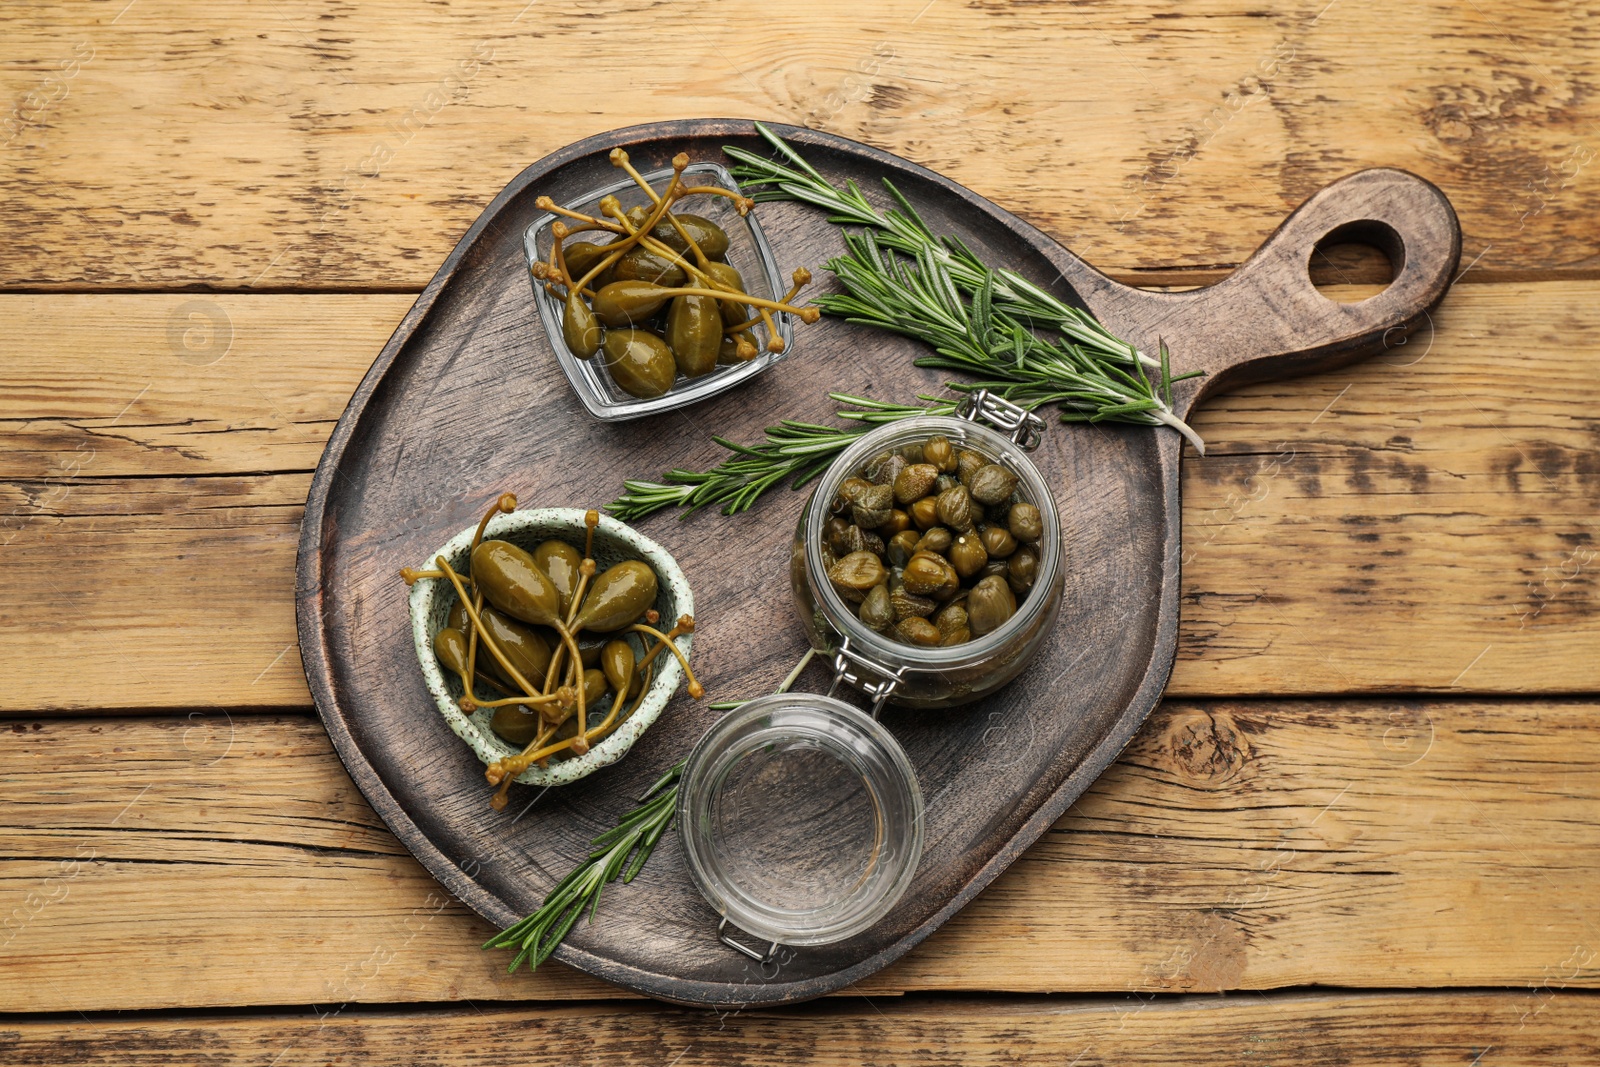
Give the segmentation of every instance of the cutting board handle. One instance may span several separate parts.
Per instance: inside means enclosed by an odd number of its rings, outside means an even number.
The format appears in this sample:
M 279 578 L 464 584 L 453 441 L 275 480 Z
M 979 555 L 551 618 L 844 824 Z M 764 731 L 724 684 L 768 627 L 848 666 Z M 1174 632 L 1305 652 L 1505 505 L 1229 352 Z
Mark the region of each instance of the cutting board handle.
M 1294 211 L 1245 263 L 1220 283 L 1181 293 L 1161 293 L 1127 287 L 1077 261 L 1062 272 L 1095 314 L 1113 330 L 1153 354 L 1161 337 L 1168 338 L 1175 371 L 1204 370 L 1207 376 L 1178 395 L 1183 415 L 1209 396 L 1245 384 L 1330 369 L 1390 348 L 1430 317 L 1455 275 L 1461 252 L 1460 224 L 1447 197 L 1431 183 L 1402 169 L 1378 168 L 1357 172 L 1325 186 Z M 1320 293 L 1312 283 L 1309 268 L 1316 245 L 1329 239 L 1374 245 L 1387 254 L 1395 275 L 1386 290 L 1354 303 L 1340 303 Z

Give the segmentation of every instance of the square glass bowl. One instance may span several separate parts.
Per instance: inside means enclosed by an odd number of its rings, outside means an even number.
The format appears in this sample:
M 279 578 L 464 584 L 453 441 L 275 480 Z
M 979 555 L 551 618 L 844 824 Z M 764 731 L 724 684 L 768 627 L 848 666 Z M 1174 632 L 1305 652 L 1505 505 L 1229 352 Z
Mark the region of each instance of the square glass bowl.
M 760 352 L 747 363 L 721 367 L 692 380 L 679 375 L 672 388 L 660 397 L 642 400 L 622 390 L 605 370 L 603 352 L 584 360 L 566 346 L 562 330 L 563 303 L 530 274 L 535 302 L 550 345 L 573 388 L 590 413 L 602 421 L 622 421 L 680 408 L 730 389 L 767 369 L 792 351 L 794 328 L 789 314 L 773 313 L 785 349 L 781 354 L 766 351 L 768 337 L 762 323 L 753 328 Z M 728 197 L 703 194 L 679 202 L 682 212 L 703 216 L 724 229 L 730 241 L 725 260 L 739 271 L 749 296 L 778 301 L 786 290 L 775 259 L 754 211 L 741 218 Z M 624 210 L 649 203 L 647 195 L 627 177 L 561 206 L 600 218 L 599 201 L 614 194 Z M 551 226 L 558 216 L 546 212 L 525 230 L 524 246 L 529 265 L 549 259 L 553 242 Z M 691 164 L 684 172 L 685 183 L 691 186 L 714 185 L 737 193 L 738 187 L 731 174 L 719 164 L 703 162 Z M 662 170 L 643 175 L 656 190 L 664 189 L 672 170 Z M 605 234 L 587 233 L 568 239 L 593 240 Z

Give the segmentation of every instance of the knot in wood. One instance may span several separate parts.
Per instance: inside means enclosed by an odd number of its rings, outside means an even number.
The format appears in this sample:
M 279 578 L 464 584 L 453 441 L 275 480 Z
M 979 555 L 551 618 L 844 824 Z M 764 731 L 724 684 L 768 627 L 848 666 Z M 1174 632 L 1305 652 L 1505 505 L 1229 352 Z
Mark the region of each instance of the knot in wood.
M 1221 787 L 1234 780 L 1252 756 L 1247 740 L 1229 715 L 1222 711 L 1191 708 L 1175 711 L 1169 718 L 1158 747 L 1157 756 L 1162 766 L 1186 784 L 1210 788 Z

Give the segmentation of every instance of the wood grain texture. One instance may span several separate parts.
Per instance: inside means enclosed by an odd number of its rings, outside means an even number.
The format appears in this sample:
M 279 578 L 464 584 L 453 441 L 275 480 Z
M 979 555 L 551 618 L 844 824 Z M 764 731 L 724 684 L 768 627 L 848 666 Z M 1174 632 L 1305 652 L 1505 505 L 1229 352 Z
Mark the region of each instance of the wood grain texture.
M 1591 917 L 1600 900 L 1600 839 L 1592 815 L 1600 796 L 1600 748 L 1593 702 L 1171 701 L 1161 707 L 1123 756 L 1056 827 L 959 916 L 906 958 L 856 988 L 873 996 L 915 991 L 1198 993 L 1300 986 L 1512 986 L 1534 1007 L 1547 992 L 1600 985 L 1600 952 Z M 362 802 L 315 719 L 197 713 L 187 717 L 13 721 L 0 755 L 0 803 L 10 815 L 0 860 L 0 1001 L 9 1011 L 319 1004 L 615 997 L 616 990 L 556 964 L 507 978 L 502 955 L 478 952 L 492 929 L 445 895 Z M 638 886 L 610 890 L 601 911 L 648 905 Z M 549 796 L 524 817 L 535 822 L 550 814 Z M 139 981 L 105 981 L 105 974 L 138 974 Z
M 1593 409 L 1600 401 L 1591 367 L 1600 361 L 1600 287 L 1582 282 L 1457 287 L 1421 334 L 1372 361 L 1309 380 L 1253 387 L 1215 399 L 1195 417 L 1210 454 L 1184 458 L 1184 596 L 1172 695 L 1347 692 L 1358 690 L 1576 692 L 1600 690 L 1594 514 L 1600 502 Z M 0 340 L 0 558 L 30 563 L 14 572 L 25 587 L 0 629 L 18 650 L 0 704 L 10 710 L 307 706 L 294 638 L 290 569 L 310 470 L 345 398 L 412 299 L 406 296 L 11 296 L 0 299 L 9 328 Z M 63 623 L 49 606 L 64 601 L 93 623 L 87 660 L 57 638 Z M 699 426 L 673 424 L 686 465 L 716 463 L 718 451 Z M 668 542 L 730 521 L 705 515 L 681 527 L 664 515 L 643 527 Z M 230 324 L 227 352 L 203 367 L 182 360 L 212 355 L 211 315 Z M 739 524 L 761 521 L 799 505 L 785 493 Z M 232 595 L 239 574 L 251 576 L 248 597 Z M 802 417 L 827 416 L 822 396 Z M 751 687 L 782 677 L 777 665 Z M 138 604 L 125 592 L 141 581 Z
M 296 0 L 259 9 L 211 2 L 180 7 L 146 0 L 125 14 L 109 3 L 62 12 L 48 3 L 10 10 L 0 44 L 0 93 L 16 103 L 0 136 L 0 221 L 24 237 L 0 248 L 0 285 L 19 286 L 420 288 L 490 196 L 524 166 L 565 144 L 620 124 L 696 115 L 752 117 L 805 124 L 861 139 L 933 168 L 1014 210 L 1118 276 L 1217 278 L 1251 251 L 1289 208 L 1332 179 L 1362 166 L 1404 166 L 1438 183 L 1457 201 L 1480 278 L 1594 272 L 1600 263 L 1595 216 L 1596 29 L 1582 4 L 1301 3 L 1266 12 L 1237 0 L 1031 5 L 826 2 L 782 9 L 756 2 L 680 6 L 664 21 L 642 0 L 531 10 L 520 0 L 478 5 L 399 2 L 334 9 Z M 587 78 L 551 76 L 604 42 L 605 54 L 675 57 Z
M 1075 1063 L 1081 1065 L 1272 1063 L 1292 1067 L 1339 1065 L 1461 1065 L 1477 1059 L 1508 1065 L 1591 1062 L 1600 1051 L 1594 1035 L 1600 1004 L 1593 995 L 1507 992 L 1439 993 L 1324 993 L 1266 997 L 1067 1001 L 873 1000 L 868 1008 L 836 1000 L 785 1012 L 713 1013 L 625 1004 L 386 1013 L 340 1013 L 188 1017 L 24 1022 L 0 1028 L 0 1054 L 17 1067 L 64 1064 L 173 1065 L 415 1064 L 442 1067 L 513 1062 L 532 1065 L 602 1062 L 726 1066 L 781 1063 L 822 1065 Z

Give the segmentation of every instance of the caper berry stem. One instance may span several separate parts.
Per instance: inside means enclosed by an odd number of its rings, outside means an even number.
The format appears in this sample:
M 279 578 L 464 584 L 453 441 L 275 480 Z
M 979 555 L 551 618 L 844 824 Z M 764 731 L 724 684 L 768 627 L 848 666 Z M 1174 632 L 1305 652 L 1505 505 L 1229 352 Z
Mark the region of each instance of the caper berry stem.
M 558 704 L 563 698 L 559 693 L 534 697 L 520 695 L 491 701 L 474 701 L 476 708 L 496 708 L 516 704 L 542 705 L 549 704 Z
M 438 556 L 435 563 L 453 585 L 475 630 L 481 635 L 484 643 L 513 682 L 523 688 L 529 702 L 543 702 L 548 699 L 532 686 L 505 654 L 484 627 L 478 610 L 473 603 L 474 598 L 468 597 L 460 577 L 443 556 Z M 567 643 L 572 643 L 572 639 L 564 627 L 558 627 L 557 631 Z M 580 688 L 579 693 L 579 704 L 581 710 L 583 695 Z M 572 652 L 577 659 L 576 646 L 573 642 Z
M 438 570 L 420 569 L 409 567 L 401 567 L 400 576 L 407 586 L 411 586 L 418 580 L 426 578 L 441 579 L 445 577 L 444 573 Z
M 684 634 L 693 634 L 695 627 L 693 616 L 687 614 L 682 616 L 666 634 L 666 638 L 675 638 Z M 666 647 L 664 641 L 658 640 L 648 649 L 636 667 L 636 673 L 642 675 L 644 671 Z
M 642 233 L 648 233 L 656 224 L 665 210 L 668 200 L 665 196 L 640 229 L 608 244 L 609 254 L 595 264 L 587 274 L 574 285 L 581 288 L 607 268 L 615 264 L 626 251 L 637 244 Z M 603 213 L 625 223 L 625 215 L 621 208 L 620 203 L 613 195 L 602 200 L 600 206 Z M 668 197 L 677 189 L 682 168 L 678 166 L 680 160 L 687 166 L 687 157 L 681 156 L 674 158 L 674 174 L 668 186 Z
M 496 500 L 485 512 L 480 520 L 470 546 L 468 555 L 469 559 L 472 551 L 476 550 L 483 538 L 488 523 L 493 516 L 498 513 L 510 513 L 516 510 L 517 504 L 517 497 L 511 493 L 503 493 Z
M 524 752 L 491 765 L 490 772 L 497 771 L 508 782 L 518 776 L 530 766 L 566 749 L 575 747 L 580 741 L 585 744 L 592 731 L 582 731 L 574 736 L 539 749 L 533 749 L 532 745 Z M 650 687 L 648 681 L 628 713 L 632 714 L 642 702 Z M 502 781 L 501 776 L 491 780 L 491 784 Z M 595 731 L 599 730 L 607 724 L 603 723 Z
M 688 680 L 687 690 L 691 698 L 698 700 L 704 696 L 704 688 L 695 677 L 688 660 L 676 643 L 668 636 L 655 628 L 644 624 L 635 624 L 627 628 L 631 632 L 635 632 L 654 636 L 670 650 L 682 665 Z
M 625 689 L 615 695 L 611 709 L 601 723 L 592 729 L 586 728 L 580 733 L 586 745 L 593 738 L 603 735 L 615 721 L 622 706 L 628 697 Z
M 588 509 L 585 513 L 585 557 L 592 557 L 594 533 L 599 523 L 599 509 Z
M 631 164 L 628 153 L 619 147 L 611 151 L 609 159 L 613 166 L 623 169 L 654 203 L 660 203 L 661 198 Z M 702 268 L 710 261 L 693 237 L 669 209 L 664 216 L 692 251 Z M 646 241 L 651 245 L 659 242 Z
M 702 269 L 709 260 L 699 250 L 692 237 L 676 221 L 669 211 L 667 217 L 674 222 L 682 236 L 699 253 L 700 265 L 689 262 L 676 250 L 653 237 L 648 228 L 642 226 L 635 230 L 624 216 L 618 221 L 628 235 L 637 235 L 640 245 L 684 270 L 689 276 L 705 287 L 722 289 L 730 293 L 739 292 L 729 287 L 721 285 Z
M 812 279 L 812 274 L 804 267 L 795 269 L 793 277 L 793 284 L 788 292 L 782 297 L 780 303 L 790 304 L 805 285 L 809 284 Z M 762 321 L 760 315 L 737 325 L 726 327 L 723 331 L 725 335 L 733 335 L 746 331 Z
M 570 230 L 565 224 L 558 220 L 552 227 L 553 241 L 551 251 L 552 262 L 558 273 L 559 278 L 570 292 L 573 288 L 573 279 L 566 265 L 563 247 L 565 239 L 569 236 Z
M 474 625 L 468 635 L 468 649 L 464 682 L 465 690 L 462 704 L 463 710 L 470 712 L 475 710 L 476 655 L 479 638 L 479 625 Z M 496 513 L 511 513 L 516 509 L 517 500 L 514 494 L 504 493 L 485 511 L 476 529 L 469 551 L 468 558 L 481 542 L 488 523 Z M 474 583 L 473 594 L 473 605 L 480 613 L 483 607 L 483 594 Z
M 475 704 L 476 657 L 479 634 L 478 626 L 474 624 L 468 635 L 468 652 L 466 666 L 465 690 L 463 701 L 463 710 L 470 712 L 476 709 L 467 707 L 468 704 Z M 474 608 L 480 613 L 483 608 L 483 597 L 481 591 L 475 587 L 472 592 Z
M 741 217 L 746 216 L 754 205 L 755 201 L 736 192 L 715 186 L 696 186 L 683 189 L 678 195 L 680 199 L 692 195 L 716 195 L 725 197 L 734 201 L 735 209 Z
M 697 287 L 685 287 L 681 288 L 666 288 L 651 295 L 667 298 L 678 296 L 708 296 L 727 302 L 735 302 L 795 315 L 808 324 L 819 321 L 821 313 L 819 309 L 811 306 L 798 307 L 776 301 L 755 297 L 745 293 L 733 293 L 727 290 L 701 288 Z
M 597 229 L 601 229 L 617 234 L 624 234 L 623 228 L 613 222 L 607 222 L 600 218 L 557 205 L 549 196 L 541 196 L 535 200 L 535 206 L 542 210 L 588 224 Z

